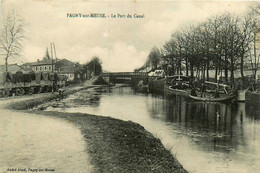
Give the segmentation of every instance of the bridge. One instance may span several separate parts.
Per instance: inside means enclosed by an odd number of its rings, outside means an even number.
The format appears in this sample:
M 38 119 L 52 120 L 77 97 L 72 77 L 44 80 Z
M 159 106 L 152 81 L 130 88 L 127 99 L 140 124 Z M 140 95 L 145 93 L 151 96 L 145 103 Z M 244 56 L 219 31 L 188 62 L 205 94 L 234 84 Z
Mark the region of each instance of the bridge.
M 146 72 L 115 72 L 111 73 L 103 73 L 102 72 L 101 77 L 109 83 L 127 83 L 131 84 L 136 85 L 141 81 L 145 82 L 143 83 L 148 83 L 148 73 Z

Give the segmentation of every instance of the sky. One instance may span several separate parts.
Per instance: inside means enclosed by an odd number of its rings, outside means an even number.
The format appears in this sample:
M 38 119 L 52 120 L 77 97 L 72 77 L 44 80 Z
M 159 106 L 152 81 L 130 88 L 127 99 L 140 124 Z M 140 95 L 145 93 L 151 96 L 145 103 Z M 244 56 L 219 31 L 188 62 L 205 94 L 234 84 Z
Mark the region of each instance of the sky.
M 194 24 L 205 21 L 209 17 L 218 14 L 228 12 L 240 15 L 244 14 L 252 3 L 248 1 L 160 1 L 127 1 L 123 2 L 115 1 L 106 1 L 100 2 L 94 1 L 58 0 L 54 1 L 48 0 L 2 0 L 0 9 L 1 11 L 1 19 L 3 19 L 10 10 L 14 9 L 16 15 L 23 19 L 26 24 L 26 40 L 24 40 L 22 56 L 15 59 L 10 59 L 10 63 L 18 63 L 33 62 L 43 58 L 47 47 L 50 54 L 50 43 L 54 41 L 57 57 L 61 59 L 65 58 L 69 60 L 83 64 L 91 60 L 92 56 L 98 56 L 102 61 L 102 65 L 104 70 L 112 72 L 124 72 L 131 71 L 142 66 L 145 62 L 151 49 L 155 46 L 161 48 L 165 42 L 169 40 L 174 32 L 189 24 Z M 79 13 L 86 15 L 93 13 L 105 14 L 107 18 L 71 17 L 67 15 Z M 134 14 L 141 15 L 144 18 L 134 18 Z M 118 14 L 127 16 L 119 18 Z M 127 18 L 128 14 L 132 15 L 132 18 Z M 113 13 L 117 18 L 111 18 Z

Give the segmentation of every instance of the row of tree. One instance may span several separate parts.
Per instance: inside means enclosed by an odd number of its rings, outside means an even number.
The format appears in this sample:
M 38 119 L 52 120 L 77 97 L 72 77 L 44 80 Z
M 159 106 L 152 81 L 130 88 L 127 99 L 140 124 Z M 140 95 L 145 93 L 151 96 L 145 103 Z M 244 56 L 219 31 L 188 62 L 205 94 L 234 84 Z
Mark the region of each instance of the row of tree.
M 228 13 L 211 17 L 206 21 L 197 25 L 189 25 L 174 33 L 172 35 L 171 39 L 164 44 L 161 49 L 155 47 L 151 50 L 146 63 L 145 66 L 151 66 L 155 69 L 159 65 L 170 75 L 185 73 L 193 78 L 197 77 L 203 80 L 209 80 L 209 70 L 215 70 L 215 81 L 217 81 L 219 76 L 223 73 L 224 82 L 234 82 L 234 71 L 240 69 L 241 77 L 244 78 L 244 71 L 245 65 L 252 70 L 255 78 L 259 64 L 260 56 L 259 46 L 257 44 L 257 35 L 260 31 L 259 24 L 259 19 L 260 5 L 258 5 L 245 15 L 243 16 L 235 16 Z

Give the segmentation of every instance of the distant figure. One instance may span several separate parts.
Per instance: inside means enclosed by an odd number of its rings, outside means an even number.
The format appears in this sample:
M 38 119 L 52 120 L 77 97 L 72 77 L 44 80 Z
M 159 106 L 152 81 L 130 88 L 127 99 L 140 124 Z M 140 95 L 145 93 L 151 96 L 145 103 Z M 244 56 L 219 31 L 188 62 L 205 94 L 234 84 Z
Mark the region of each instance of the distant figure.
M 216 90 L 213 97 L 216 98 L 220 97 L 219 90 L 217 88 Z
M 175 80 L 176 79 L 172 79 L 170 82 L 170 85 L 174 88 L 176 83 Z
M 140 82 L 139 80 L 138 87 L 143 87 L 143 80 L 141 80 Z
M 177 89 L 182 89 L 182 83 L 183 82 L 179 81 L 177 83 Z
M 192 88 L 191 93 L 192 96 L 197 96 L 196 91 L 196 89 L 194 88 Z
M 204 83 L 202 83 L 201 88 L 201 97 L 204 97 L 205 95 L 206 87 Z
M 63 88 L 59 88 L 58 91 L 60 100 L 61 99 L 65 98 L 64 97 L 64 89 Z
M 218 110 L 216 111 L 217 119 L 217 123 L 218 125 L 221 118 Z
M 197 83 L 193 81 L 190 81 L 189 84 L 190 84 L 190 88 L 192 88 L 196 89 L 197 87 Z
M 165 86 L 168 87 L 169 87 L 170 83 L 170 79 L 169 81 L 168 76 L 167 74 L 165 77 Z

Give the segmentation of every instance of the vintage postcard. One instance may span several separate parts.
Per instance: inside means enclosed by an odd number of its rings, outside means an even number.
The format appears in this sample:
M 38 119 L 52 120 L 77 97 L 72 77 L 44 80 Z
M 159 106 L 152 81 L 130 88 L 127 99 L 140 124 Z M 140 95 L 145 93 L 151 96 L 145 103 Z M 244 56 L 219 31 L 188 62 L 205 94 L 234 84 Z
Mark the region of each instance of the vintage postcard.
M 132 0 L 119 1 L 107 0 L 101 1 L 89 0 L 1 0 L 0 9 L 0 173 L 24 172 L 87 173 L 105 172 L 118 173 L 152 172 L 231 173 L 255 173 L 260 171 L 260 18 L 260 3 L 256 1 L 199 1 L 195 0 L 185 1 L 174 1 Z

